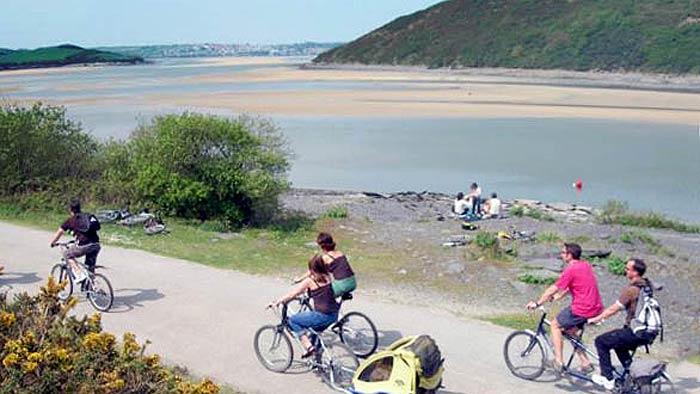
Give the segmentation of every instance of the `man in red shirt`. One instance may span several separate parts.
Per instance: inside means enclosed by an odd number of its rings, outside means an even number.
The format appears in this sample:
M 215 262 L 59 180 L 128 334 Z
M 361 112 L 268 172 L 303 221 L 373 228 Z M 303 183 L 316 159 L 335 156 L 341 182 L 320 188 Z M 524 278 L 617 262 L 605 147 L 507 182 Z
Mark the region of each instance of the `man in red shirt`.
M 570 292 L 572 299 L 571 305 L 563 309 L 551 323 L 551 333 L 555 354 L 555 368 L 559 369 L 563 368 L 563 345 L 562 330 L 566 330 L 570 335 L 576 335 L 578 331 L 586 322 L 588 318 L 595 317 L 604 310 L 596 279 L 591 265 L 586 261 L 581 259 L 581 247 L 574 243 L 565 243 L 560 253 L 562 260 L 566 262 L 567 266 L 561 274 L 557 282 L 546 290 L 536 302 L 531 301 L 527 305 L 527 309 L 535 309 L 545 302 L 560 299 Z M 577 352 L 581 362 L 581 372 L 586 373 L 592 372 L 593 368 L 585 353 Z

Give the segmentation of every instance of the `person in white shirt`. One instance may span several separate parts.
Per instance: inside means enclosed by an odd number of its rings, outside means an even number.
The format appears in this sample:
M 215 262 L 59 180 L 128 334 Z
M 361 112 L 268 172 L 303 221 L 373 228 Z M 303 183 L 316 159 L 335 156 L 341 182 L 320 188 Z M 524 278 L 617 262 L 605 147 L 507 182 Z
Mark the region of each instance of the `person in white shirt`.
M 468 212 L 469 204 L 464 195 L 461 191 L 456 196 L 455 201 L 454 199 L 453 212 L 457 215 L 464 215 Z
M 471 212 L 476 215 L 479 215 L 481 212 L 481 195 L 482 191 L 480 187 L 479 187 L 477 183 L 472 183 L 470 187 L 471 192 L 468 196 L 471 200 L 472 204 L 471 205 Z
M 492 193 L 490 198 L 485 204 L 484 210 L 484 214 L 488 217 L 493 218 L 497 218 L 500 216 L 501 202 L 498 198 L 496 193 Z

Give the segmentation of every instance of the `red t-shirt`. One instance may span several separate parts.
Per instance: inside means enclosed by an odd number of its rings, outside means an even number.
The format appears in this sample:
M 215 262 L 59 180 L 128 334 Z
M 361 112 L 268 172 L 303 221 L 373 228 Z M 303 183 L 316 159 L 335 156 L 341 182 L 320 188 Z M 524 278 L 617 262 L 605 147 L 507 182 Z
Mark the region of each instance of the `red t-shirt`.
M 602 312 L 603 306 L 596 279 L 591 265 L 586 260 L 574 260 L 562 273 L 559 279 L 556 283 L 556 287 L 560 290 L 568 289 L 572 297 L 571 309 L 574 314 L 578 316 L 588 318 L 596 316 Z

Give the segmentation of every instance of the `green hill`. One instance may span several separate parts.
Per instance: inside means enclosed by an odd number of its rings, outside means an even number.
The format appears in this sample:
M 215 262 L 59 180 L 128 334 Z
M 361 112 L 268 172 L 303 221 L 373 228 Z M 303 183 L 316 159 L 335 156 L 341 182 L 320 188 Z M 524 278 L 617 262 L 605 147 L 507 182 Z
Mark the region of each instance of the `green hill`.
M 32 50 L 17 50 L 15 51 L 0 49 L 0 70 L 47 67 L 54 67 L 72 64 L 91 63 L 126 63 L 133 64 L 143 62 L 142 58 L 134 56 L 127 56 L 116 53 L 91 49 L 86 49 L 73 45 L 65 44 L 60 46 L 40 48 Z
M 449 0 L 410 15 L 403 16 L 345 45 L 326 52 L 313 59 L 318 63 L 343 63 L 417 65 L 432 67 L 496 67 L 581 70 L 639 71 L 671 73 L 700 73 L 700 0 Z

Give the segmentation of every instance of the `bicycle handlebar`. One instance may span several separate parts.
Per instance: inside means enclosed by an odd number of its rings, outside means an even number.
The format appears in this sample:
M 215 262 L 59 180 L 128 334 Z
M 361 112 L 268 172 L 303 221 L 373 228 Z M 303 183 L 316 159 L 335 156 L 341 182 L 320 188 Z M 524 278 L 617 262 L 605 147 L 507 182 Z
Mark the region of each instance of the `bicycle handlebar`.
M 56 242 L 50 245 L 52 248 L 58 246 L 62 247 L 66 247 L 66 248 L 71 245 L 76 243 L 76 240 L 69 240 L 71 241 L 60 242 Z

